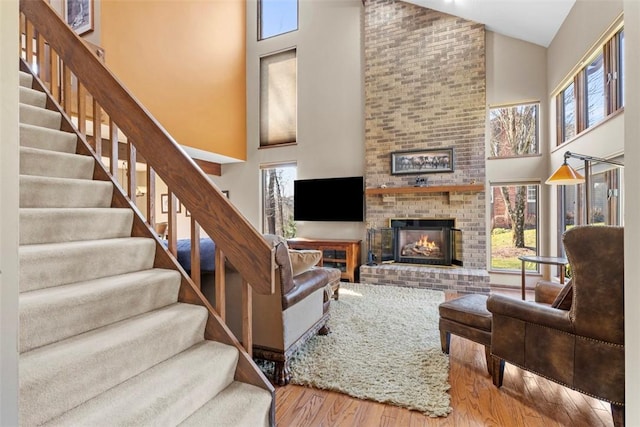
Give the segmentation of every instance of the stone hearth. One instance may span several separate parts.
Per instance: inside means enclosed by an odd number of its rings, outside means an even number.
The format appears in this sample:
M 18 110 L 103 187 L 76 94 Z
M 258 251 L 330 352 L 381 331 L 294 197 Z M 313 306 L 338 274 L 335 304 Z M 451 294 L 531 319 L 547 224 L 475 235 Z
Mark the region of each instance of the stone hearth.
M 488 272 L 484 270 L 455 267 L 430 267 L 418 265 L 398 264 L 393 263 L 370 266 L 364 265 L 360 267 L 360 282 L 366 284 L 399 286 L 447 291 L 455 291 L 459 293 L 477 293 L 490 294 L 490 280 Z

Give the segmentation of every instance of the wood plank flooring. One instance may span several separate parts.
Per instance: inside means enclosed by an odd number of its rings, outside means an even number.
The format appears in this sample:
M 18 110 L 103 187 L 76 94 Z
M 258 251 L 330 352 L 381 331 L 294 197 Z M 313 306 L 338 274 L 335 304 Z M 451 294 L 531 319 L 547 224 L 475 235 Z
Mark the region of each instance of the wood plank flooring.
M 356 399 L 340 393 L 293 385 L 276 388 L 276 421 L 279 427 L 296 426 L 342 426 L 391 427 L 448 426 L 455 427 L 478 426 L 529 427 L 588 426 L 608 427 L 613 426 L 609 404 L 589 397 L 522 370 L 506 363 L 503 386 L 499 389 L 494 387 L 486 369 L 483 346 L 452 335 L 450 354 L 450 390 L 452 411 L 447 418 L 431 418 L 418 412 L 380 403 Z

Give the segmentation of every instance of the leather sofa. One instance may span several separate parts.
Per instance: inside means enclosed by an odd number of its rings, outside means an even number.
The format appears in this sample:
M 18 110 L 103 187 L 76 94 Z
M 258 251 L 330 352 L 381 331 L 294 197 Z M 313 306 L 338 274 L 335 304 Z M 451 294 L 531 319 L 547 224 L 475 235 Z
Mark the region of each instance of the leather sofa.
M 275 259 L 277 264 L 275 293 L 271 295 L 252 294 L 253 341 L 253 358 L 275 362 L 274 382 L 280 385 L 288 384 L 290 379 L 289 365 L 292 355 L 305 344 L 307 340 L 317 333 L 324 334 L 329 332 L 326 324 L 330 316 L 329 307 L 333 291 L 339 283 L 341 273 L 339 269 L 324 267 L 309 267 L 295 276 L 288 248 L 285 238 L 273 235 L 264 235 L 265 239 L 275 247 Z M 241 293 L 242 279 L 234 268 L 229 265 L 226 269 L 226 318 L 228 326 L 240 340 L 242 336 Z M 212 303 L 215 291 L 212 285 L 203 283 L 203 292 Z
M 498 387 L 502 386 L 504 362 L 510 363 L 583 393 L 611 403 L 614 426 L 624 426 L 625 377 L 624 320 L 624 269 L 623 228 L 607 226 L 581 226 L 568 230 L 563 237 L 563 242 L 572 271 L 572 279 L 553 300 L 550 305 L 519 300 L 502 295 L 491 295 L 487 301 L 487 308 L 492 314 L 491 350 L 493 367 L 493 382 Z M 541 285 L 535 295 L 542 300 L 550 301 L 554 291 Z

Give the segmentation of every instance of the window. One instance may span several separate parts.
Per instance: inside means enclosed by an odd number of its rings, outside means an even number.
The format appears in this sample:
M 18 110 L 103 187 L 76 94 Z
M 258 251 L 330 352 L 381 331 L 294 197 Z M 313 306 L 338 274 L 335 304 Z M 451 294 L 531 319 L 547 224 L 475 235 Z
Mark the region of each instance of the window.
M 295 237 L 296 233 L 296 225 L 293 219 L 293 184 L 296 177 L 296 165 L 292 164 L 283 164 L 274 166 L 262 167 L 261 170 L 262 179 L 263 233 L 275 234 L 287 238 Z
M 491 218 L 492 223 L 491 236 L 491 270 L 517 270 L 522 267 L 518 256 L 538 255 L 538 203 L 539 185 L 535 184 L 518 185 L 504 184 L 492 186 L 491 191 L 493 202 L 491 206 L 492 213 Z M 537 272 L 538 266 L 533 264 L 525 267 Z
M 586 82 L 585 80 L 586 88 L 586 128 L 594 125 L 606 117 L 605 98 L 605 80 L 603 54 L 601 53 L 585 68 Z
M 584 68 L 582 68 L 556 97 L 557 117 L 557 141 L 558 145 L 574 137 L 581 132 L 598 123 L 611 114 L 621 109 L 624 104 L 623 54 L 624 50 L 624 31 L 621 29 L 608 40 Z
M 296 142 L 297 127 L 297 69 L 296 50 L 292 49 L 261 58 L 260 63 L 260 147 Z
M 604 164 L 593 165 L 590 179 L 589 208 L 590 224 L 597 225 L 622 225 L 623 198 L 622 197 L 622 168 L 614 167 Z M 561 241 L 562 233 L 576 225 L 584 225 L 586 216 L 584 186 L 585 185 L 562 186 L 558 186 L 559 216 L 558 221 L 560 225 L 558 239 L 558 253 L 565 253 Z
M 537 154 L 539 149 L 538 138 L 538 116 L 539 104 L 536 103 L 512 106 L 495 108 L 490 109 L 491 148 L 492 157 L 507 157 Z
M 298 29 L 298 0 L 259 0 L 258 5 L 258 16 L 259 40 L 261 40 L 293 31 Z
M 575 86 L 573 82 L 561 93 L 562 121 L 561 132 L 561 141 L 564 142 L 574 137 L 577 133 L 576 107 L 575 90 Z

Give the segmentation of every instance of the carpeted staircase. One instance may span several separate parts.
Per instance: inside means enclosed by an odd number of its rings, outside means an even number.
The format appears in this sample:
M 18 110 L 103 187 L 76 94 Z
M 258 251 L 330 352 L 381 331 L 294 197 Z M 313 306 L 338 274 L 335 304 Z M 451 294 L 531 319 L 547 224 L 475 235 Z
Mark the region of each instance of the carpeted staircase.
M 46 95 L 32 88 L 32 76 L 21 72 L 20 79 L 20 338 L 20 379 L 19 408 L 21 425 L 97 426 L 101 425 L 162 426 L 185 425 L 248 426 L 268 425 L 272 396 L 268 391 L 234 380 L 239 353 L 235 347 L 203 339 L 208 313 L 204 307 L 177 302 L 181 276 L 177 271 L 154 268 L 156 243 L 153 239 L 131 236 L 134 212 L 129 209 L 111 208 L 113 186 L 111 182 L 93 180 L 94 159 L 76 153 L 77 135 L 60 131 L 61 113 L 45 109 Z

